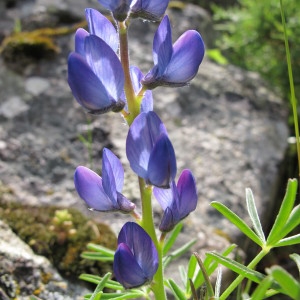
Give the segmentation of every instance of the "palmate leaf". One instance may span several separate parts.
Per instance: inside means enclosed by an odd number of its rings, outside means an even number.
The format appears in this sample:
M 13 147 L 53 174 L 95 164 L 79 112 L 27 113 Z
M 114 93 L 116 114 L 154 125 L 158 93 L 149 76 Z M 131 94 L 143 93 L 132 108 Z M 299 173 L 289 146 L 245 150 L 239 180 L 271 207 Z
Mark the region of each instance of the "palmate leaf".
M 264 243 L 264 241 L 260 239 L 260 237 L 256 235 L 254 231 L 238 216 L 228 208 L 224 205 L 219 202 L 213 201 L 210 205 L 215 208 L 233 224 L 243 233 L 253 241 L 257 244 L 262 247 Z
M 79 279 L 92 283 L 96 284 L 98 285 L 100 281 L 101 283 L 102 277 L 96 275 L 88 274 L 81 274 L 79 277 Z M 118 282 L 109 279 L 106 283 L 105 287 L 115 290 L 124 290 L 124 287 Z
M 265 237 L 257 211 L 257 209 L 255 203 L 253 194 L 251 189 L 247 188 L 246 191 L 246 200 L 248 212 L 252 222 L 253 226 L 254 229 L 256 233 L 261 240 L 265 245 Z
M 277 242 L 283 238 L 282 233 L 284 231 L 284 227 L 286 224 L 288 220 L 294 205 L 295 200 L 297 191 L 297 180 L 295 179 L 289 179 L 286 193 L 282 203 L 278 214 L 273 225 L 273 226 L 267 239 L 267 245 L 272 246 Z
M 293 299 L 300 299 L 300 284 L 294 277 L 281 267 L 279 266 L 274 266 L 269 269 L 267 269 L 267 273 L 269 273 L 278 283 L 282 288 L 282 292 L 287 295 Z

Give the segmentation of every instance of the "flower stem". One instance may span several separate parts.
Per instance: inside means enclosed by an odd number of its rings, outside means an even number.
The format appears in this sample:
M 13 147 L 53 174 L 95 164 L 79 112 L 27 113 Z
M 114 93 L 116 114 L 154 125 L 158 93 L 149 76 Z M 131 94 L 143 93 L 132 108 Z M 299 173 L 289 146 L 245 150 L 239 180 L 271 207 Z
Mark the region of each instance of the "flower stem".
M 147 186 L 143 178 L 139 178 L 139 183 L 141 195 L 142 207 L 142 220 L 141 225 L 149 235 L 154 243 L 156 247 L 158 254 L 158 269 L 154 277 L 151 287 L 156 299 L 163 300 L 167 300 L 164 287 L 164 280 L 162 263 L 163 249 L 163 245 L 158 240 L 156 235 L 152 211 L 153 213 L 152 207 L 152 203 L 151 199 L 152 195 L 152 186 Z
M 136 100 L 136 96 L 133 88 L 130 73 L 130 69 L 129 56 L 128 45 L 127 26 L 125 22 L 120 22 L 118 23 L 119 29 L 120 54 L 120 59 L 122 64 L 125 78 L 125 81 L 124 88 L 127 101 L 128 110 L 129 114 L 123 117 L 125 117 L 130 126 L 134 119 L 140 112 L 140 107 L 137 102 Z
M 242 281 L 245 277 L 244 275 L 239 275 L 230 285 L 223 293 L 219 298 L 219 300 L 223 300 L 227 299 L 229 295 L 233 292 Z M 254 269 L 259 262 L 260 262 L 262 258 L 268 254 L 271 248 L 263 248 L 253 260 L 248 264 L 247 268 L 252 269 Z

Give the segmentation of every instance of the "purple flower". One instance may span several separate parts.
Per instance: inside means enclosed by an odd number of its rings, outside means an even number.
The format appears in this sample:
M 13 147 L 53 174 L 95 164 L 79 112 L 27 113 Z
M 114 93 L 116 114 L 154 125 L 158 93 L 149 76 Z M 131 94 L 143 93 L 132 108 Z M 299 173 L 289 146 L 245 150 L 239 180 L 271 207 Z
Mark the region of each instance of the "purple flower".
M 125 20 L 127 18 L 132 0 L 98 0 L 99 3 L 104 7 L 112 12 L 114 19 L 121 22 Z
M 127 222 L 122 228 L 118 237 L 118 247 L 115 253 L 113 267 L 114 274 L 118 282 L 119 282 L 126 288 L 131 288 L 138 287 L 151 281 L 158 268 L 158 254 L 154 244 L 150 237 L 141 226 L 133 222 Z
M 165 16 L 159 26 L 154 37 L 153 46 L 153 54 L 154 66 L 145 76 L 142 81 L 142 84 L 146 86 L 147 88 L 152 89 L 158 86 L 167 86 L 174 87 L 183 86 L 189 83 L 194 78 L 198 71 L 199 66 L 204 56 L 204 43 L 199 33 L 194 30 L 189 30 L 182 34 L 172 47 L 172 41 L 171 28 L 168 16 Z
M 159 228 L 161 231 L 166 232 L 171 231 L 177 223 L 178 223 L 187 216 L 191 212 L 195 210 L 197 205 L 197 192 L 196 187 L 195 180 L 192 174 L 189 170 L 184 170 L 181 174 L 177 186 L 173 180 L 170 189 L 166 189 L 154 188 L 153 192 L 164 211 L 163 217 Z
M 134 18 L 136 17 L 140 17 L 140 18 L 152 21 L 158 21 L 161 19 L 165 12 L 169 3 L 169 0 L 137 0 L 135 1 L 134 1 L 131 8 L 131 12 L 130 16 Z
M 135 207 L 135 205 L 122 195 L 121 192 L 123 187 L 124 177 L 124 170 L 118 158 L 108 149 L 104 148 L 103 150 L 102 169 L 102 178 L 97 174 L 88 168 L 81 166 L 77 167 L 74 176 L 75 187 L 79 195 L 87 204 L 90 209 L 101 211 L 112 211 L 119 210 L 125 213 L 131 212 Z
M 168 188 L 171 181 L 175 178 L 177 169 L 175 155 L 173 147 L 168 137 L 165 126 L 155 112 L 149 111 L 148 113 L 144 112 L 138 115 L 133 122 L 129 130 L 126 142 L 126 153 L 131 167 L 136 174 L 144 179 L 148 183 L 159 187 Z
M 74 96 L 80 105 L 93 114 L 100 114 L 109 111 L 117 112 L 122 110 L 125 105 L 122 95 L 124 86 L 124 73 L 119 58 L 109 45 L 96 35 L 88 35 L 82 31 L 77 33 L 76 52 L 72 52 L 69 56 L 68 61 L 68 82 Z

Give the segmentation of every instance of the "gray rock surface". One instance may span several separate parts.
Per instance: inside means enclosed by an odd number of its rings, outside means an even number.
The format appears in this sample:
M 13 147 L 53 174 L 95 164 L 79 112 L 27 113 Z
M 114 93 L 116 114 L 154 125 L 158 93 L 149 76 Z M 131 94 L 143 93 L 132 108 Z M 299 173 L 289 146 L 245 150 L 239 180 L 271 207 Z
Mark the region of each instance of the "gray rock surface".
M 7 225 L 0 220 L 0 298 L 1 300 L 16 299 L 25 300 L 29 299 L 29 296 L 34 295 L 42 299 L 57 300 L 72 300 L 81 299 L 82 293 L 84 289 L 71 284 L 62 279 L 62 278 L 56 271 L 48 260 L 44 257 L 35 255 L 29 246 L 27 245 L 16 236 Z
M 196 177 L 199 194 L 199 204 L 197 209 L 185 222 L 184 231 L 180 238 L 182 242 L 194 237 L 199 240 L 194 250 L 202 252 L 213 249 L 220 251 L 228 244 L 228 240 L 217 233 L 221 230 L 223 235 L 232 238 L 238 236 L 238 232 L 210 207 L 209 202 L 216 200 L 226 204 L 239 214 L 242 218 L 246 218 L 244 192 L 246 187 L 252 188 L 261 214 L 266 215 L 272 206 L 280 165 L 284 157 L 287 145 L 288 131 L 284 106 L 274 92 L 269 89 L 257 74 L 246 72 L 232 66 L 220 66 L 206 59 L 200 67 L 199 73 L 190 86 L 179 89 L 158 88 L 154 92 L 155 108 L 166 124 L 177 155 L 179 173 L 185 168 L 190 168 Z M 111 113 L 97 117 L 88 116 L 74 100 L 66 81 L 66 61 L 68 53 L 73 49 L 73 36 L 63 36 L 55 39 L 62 50 L 53 61 L 42 61 L 37 65 L 29 65 L 20 76 L 7 69 L 1 60 L 0 65 L 0 180 L 13 191 L 15 199 L 31 205 L 56 205 L 77 207 L 93 218 L 109 223 L 116 232 L 129 217 L 123 215 L 89 212 L 74 191 L 73 176 L 76 165 L 90 166 L 89 152 L 80 140 L 79 135 L 87 136 L 89 130 L 93 137 L 92 154 L 94 170 L 101 171 L 101 150 L 105 147 L 111 148 L 120 158 L 126 170 L 125 188 L 124 194 L 139 206 L 137 184 L 137 179 L 130 169 L 125 154 L 126 126 L 119 115 Z M 145 72 L 152 66 L 152 39 L 157 25 L 136 20 L 132 24 L 130 30 L 130 52 L 132 56 L 132 63 L 137 64 Z M 184 11 L 170 11 L 174 39 L 188 28 L 198 28 L 208 46 L 211 42 L 211 24 L 208 15 L 201 9 L 188 5 Z M 10 103 L 12 111 L 7 114 L 6 104 L 9 99 L 18 99 L 23 104 L 17 107 Z M 160 221 L 161 209 L 154 200 L 156 222 Z M 88 1 L 72 1 L 72 6 L 93 4 Z M 28 87 L 33 77 L 36 82 L 33 89 Z

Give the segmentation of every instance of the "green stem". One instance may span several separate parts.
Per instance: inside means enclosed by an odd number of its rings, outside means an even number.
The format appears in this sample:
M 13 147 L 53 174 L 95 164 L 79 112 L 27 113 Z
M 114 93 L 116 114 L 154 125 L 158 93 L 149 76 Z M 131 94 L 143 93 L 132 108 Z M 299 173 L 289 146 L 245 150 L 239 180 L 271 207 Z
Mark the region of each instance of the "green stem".
M 230 285 L 223 293 L 219 298 L 219 300 L 223 300 L 227 299 L 229 295 L 233 292 L 242 281 L 245 277 L 244 275 L 239 275 Z M 263 248 L 259 253 L 248 265 L 247 267 L 250 269 L 254 269 L 256 266 L 261 260 L 264 257 L 269 253 L 270 249 L 271 248 Z
M 299 130 L 298 121 L 297 106 L 297 102 L 295 94 L 293 75 L 291 62 L 291 58 L 289 46 L 287 33 L 286 24 L 283 7 L 282 0 L 280 0 L 281 15 L 283 28 L 286 53 L 288 72 L 290 86 L 291 98 L 291 103 L 293 112 L 293 116 L 295 129 L 296 141 L 298 160 L 298 175 L 300 179 L 300 145 Z
M 125 22 L 119 22 L 119 31 L 120 53 L 120 58 L 123 68 L 125 79 L 124 89 L 127 101 L 128 109 L 129 114 L 124 116 L 130 126 L 133 121 L 134 119 L 139 113 L 140 111 L 140 106 L 137 102 L 135 93 L 133 88 L 130 74 L 130 70 L 129 55 L 128 46 L 127 27 Z
M 151 288 L 155 296 L 155 299 L 160 300 L 167 300 L 164 287 L 164 280 L 162 263 L 163 251 L 163 244 L 159 242 L 156 235 L 153 217 L 152 202 L 151 200 L 152 196 L 152 186 L 147 186 L 143 178 L 139 178 L 139 183 L 141 195 L 142 209 L 142 218 L 141 225 L 149 235 L 154 243 L 156 247 L 158 254 L 158 269 L 155 275 L 152 283 Z

